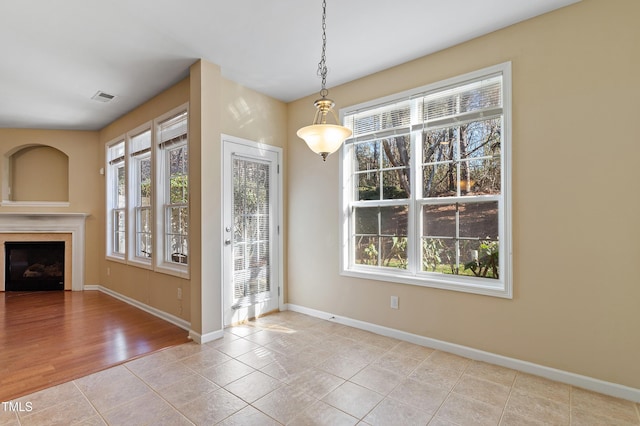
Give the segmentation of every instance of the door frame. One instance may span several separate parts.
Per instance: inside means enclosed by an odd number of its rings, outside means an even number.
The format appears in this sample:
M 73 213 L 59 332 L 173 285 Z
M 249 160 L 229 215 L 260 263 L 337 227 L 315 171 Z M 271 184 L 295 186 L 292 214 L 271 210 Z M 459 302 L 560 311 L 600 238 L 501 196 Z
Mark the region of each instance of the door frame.
M 220 203 L 222 210 L 220 217 L 220 235 L 223 237 L 220 243 L 223 248 L 220 253 L 222 269 L 221 274 L 222 284 L 220 289 L 221 293 L 221 324 L 225 327 L 232 325 L 225 322 L 225 295 L 227 283 L 225 259 L 224 241 L 225 235 L 225 209 L 230 208 L 225 201 L 225 185 L 226 173 L 232 172 L 225 168 L 225 155 L 228 148 L 234 145 L 239 145 L 263 151 L 268 151 L 275 154 L 277 159 L 275 166 L 276 170 L 277 192 L 277 197 L 273 200 L 274 206 L 277 211 L 275 215 L 277 231 L 275 235 L 275 242 L 274 246 L 278 252 L 272 255 L 274 265 L 273 270 L 275 273 L 274 282 L 277 286 L 278 296 L 278 310 L 284 308 L 284 290 L 283 286 L 284 268 L 284 232 L 283 219 L 284 215 L 283 188 L 283 152 L 282 148 L 225 134 L 221 134 L 221 168 L 222 174 L 220 198 Z

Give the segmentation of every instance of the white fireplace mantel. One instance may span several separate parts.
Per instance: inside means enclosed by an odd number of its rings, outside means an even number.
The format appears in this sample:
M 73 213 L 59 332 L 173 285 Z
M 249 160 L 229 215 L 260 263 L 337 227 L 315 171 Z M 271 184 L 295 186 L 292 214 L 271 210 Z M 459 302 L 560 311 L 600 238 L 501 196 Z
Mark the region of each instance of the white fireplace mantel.
M 85 241 L 85 224 L 88 214 L 84 213 L 54 213 L 32 212 L 26 213 L 0 212 L 0 233 L 28 233 L 32 234 L 43 233 L 67 233 L 71 234 L 72 248 L 72 270 L 71 279 L 73 291 L 80 291 L 84 289 Z

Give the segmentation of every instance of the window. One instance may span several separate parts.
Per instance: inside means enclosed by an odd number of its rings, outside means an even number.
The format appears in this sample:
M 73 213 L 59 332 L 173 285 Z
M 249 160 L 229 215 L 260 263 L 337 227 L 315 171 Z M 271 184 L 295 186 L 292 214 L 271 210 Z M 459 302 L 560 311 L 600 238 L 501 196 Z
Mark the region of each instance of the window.
M 118 138 L 107 145 L 107 257 L 111 260 L 121 261 L 129 264 L 183 277 L 188 276 L 189 219 L 187 105 L 174 110 Z
M 134 227 L 133 234 L 130 260 L 149 265 L 152 255 L 152 230 L 153 226 L 152 215 L 152 173 L 151 150 L 151 130 L 148 128 L 140 133 L 136 132 L 129 139 L 129 151 L 131 175 L 131 222 Z
M 342 232 L 345 250 L 342 256 L 342 271 L 346 275 L 443 288 L 511 298 L 509 163 L 510 129 L 510 64 L 506 63 L 473 73 L 343 110 L 344 124 L 353 130 L 353 136 L 344 144 L 342 165 L 344 222 Z
M 119 140 L 114 143 L 107 146 L 107 210 L 107 256 L 113 257 L 119 259 L 124 259 L 126 243 L 126 185 L 125 162 L 125 144 L 124 140 Z
M 188 196 L 188 155 L 187 132 L 187 111 L 182 111 L 166 119 L 158 120 L 158 136 L 160 159 L 162 170 L 160 184 L 162 188 L 161 207 L 163 214 L 161 225 L 164 238 L 164 256 L 162 260 L 164 266 L 172 269 L 183 268 L 188 264 L 188 236 L 189 223 Z

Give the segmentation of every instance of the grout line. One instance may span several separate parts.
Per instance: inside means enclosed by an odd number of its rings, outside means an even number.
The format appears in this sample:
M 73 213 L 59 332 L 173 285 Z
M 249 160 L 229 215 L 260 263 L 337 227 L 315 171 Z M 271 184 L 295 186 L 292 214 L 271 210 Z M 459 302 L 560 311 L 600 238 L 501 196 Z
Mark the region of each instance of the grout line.
M 79 387 L 74 380 L 72 383 L 78 390 L 82 396 L 92 407 L 95 411 L 98 416 L 104 421 L 104 423 L 108 425 L 108 423 L 106 419 L 84 392 Z M 86 420 L 88 419 L 84 419 L 82 420 Z

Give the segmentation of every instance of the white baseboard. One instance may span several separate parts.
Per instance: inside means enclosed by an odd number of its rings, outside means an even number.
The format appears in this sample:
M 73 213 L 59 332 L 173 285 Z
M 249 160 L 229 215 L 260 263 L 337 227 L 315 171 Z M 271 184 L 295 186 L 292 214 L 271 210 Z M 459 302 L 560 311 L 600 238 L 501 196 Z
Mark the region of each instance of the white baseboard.
M 200 344 L 204 344 L 215 340 L 224 337 L 224 330 L 219 330 L 202 335 L 190 329 L 189 333 L 189 337 L 195 342 Z
M 150 306 L 100 285 L 85 285 L 83 290 L 95 290 L 100 291 L 153 315 L 177 326 L 191 333 L 189 322 L 173 315 Z
M 282 309 L 297 312 L 382 335 L 466 357 L 472 359 L 497 365 L 546 378 L 596 392 L 640 403 L 640 389 L 633 388 L 553 368 L 460 345 L 418 335 L 374 324 L 336 315 L 294 304 L 285 304 Z

